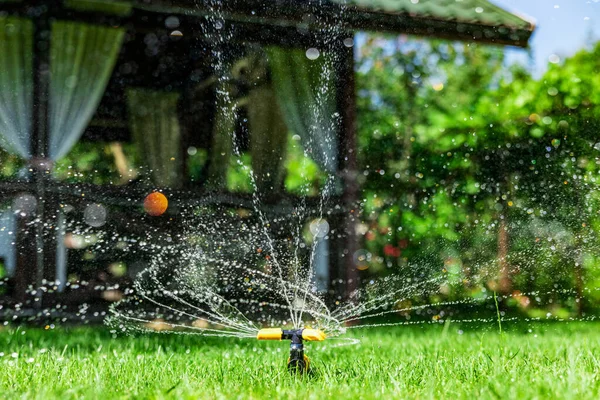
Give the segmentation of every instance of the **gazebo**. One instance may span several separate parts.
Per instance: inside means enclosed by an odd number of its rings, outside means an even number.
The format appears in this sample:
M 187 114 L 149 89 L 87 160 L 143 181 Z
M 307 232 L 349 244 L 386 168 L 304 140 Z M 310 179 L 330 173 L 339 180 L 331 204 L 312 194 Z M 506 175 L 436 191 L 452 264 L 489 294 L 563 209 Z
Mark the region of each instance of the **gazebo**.
M 289 132 L 318 150 L 310 155 L 319 168 L 340 180 L 332 200 L 337 206 L 327 219 L 336 233 L 328 237 L 328 282 L 346 282 L 347 289 L 329 287 L 338 297 L 357 283 L 357 273 L 352 256 L 357 249 L 356 236 L 338 232 L 354 232 L 354 206 L 358 197 L 355 128 L 356 117 L 353 52 L 355 31 L 380 31 L 526 47 L 535 25 L 485 0 L 89 0 L 1 0 L 0 5 L 0 144 L 4 153 L 18 157 L 23 166 L 19 174 L 0 182 L 0 256 L 10 277 L 3 289 L 5 304 L 22 303 L 24 308 L 38 309 L 60 302 L 68 265 L 64 243 L 68 213 L 83 214 L 90 204 L 104 204 L 112 208 L 106 217 L 105 229 L 143 234 L 149 226 L 176 233 L 180 228 L 176 210 L 190 201 L 244 208 L 252 205 L 251 194 L 229 192 L 223 183 L 232 150 L 232 141 L 224 139 L 226 132 L 235 131 L 242 150 L 252 155 L 251 165 L 259 187 L 265 192 L 264 203 L 271 213 L 289 213 L 297 198 L 281 189 L 285 173 L 280 155 L 285 151 Z M 143 156 L 153 187 L 166 191 L 172 200 L 171 214 L 153 219 L 138 212 L 148 188 L 144 185 L 107 183 L 99 184 L 58 181 L 53 178 L 54 164 L 69 153 L 78 142 L 135 142 Z M 307 102 L 315 103 L 315 81 L 324 77 L 311 72 L 326 56 L 331 57 L 328 100 L 319 103 L 321 115 L 334 115 L 336 123 L 324 128 L 307 109 Z M 201 180 L 189 178 L 189 160 L 196 149 L 205 149 L 207 157 Z M 36 289 L 45 286 L 44 294 Z

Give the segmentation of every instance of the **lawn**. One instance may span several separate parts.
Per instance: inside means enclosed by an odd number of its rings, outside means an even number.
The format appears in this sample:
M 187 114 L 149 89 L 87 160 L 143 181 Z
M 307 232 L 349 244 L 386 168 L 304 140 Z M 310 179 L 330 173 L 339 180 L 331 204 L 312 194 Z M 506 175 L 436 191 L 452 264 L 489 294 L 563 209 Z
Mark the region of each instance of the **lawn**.
M 505 332 L 501 335 L 495 327 L 431 326 L 374 329 L 354 332 L 362 341 L 357 345 L 333 348 L 334 340 L 306 346 L 313 363 L 314 375 L 302 377 L 289 376 L 285 368 L 288 346 L 286 342 L 259 342 L 252 340 L 224 340 L 168 334 L 156 334 L 134 337 L 113 337 L 106 329 L 85 327 L 53 329 L 5 328 L 0 332 L 0 393 L 3 398 L 141 398 L 254 398 L 258 399 L 427 398 L 471 399 L 480 398 L 557 398 L 600 399 L 600 325 L 595 323 L 559 323 L 504 326 Z

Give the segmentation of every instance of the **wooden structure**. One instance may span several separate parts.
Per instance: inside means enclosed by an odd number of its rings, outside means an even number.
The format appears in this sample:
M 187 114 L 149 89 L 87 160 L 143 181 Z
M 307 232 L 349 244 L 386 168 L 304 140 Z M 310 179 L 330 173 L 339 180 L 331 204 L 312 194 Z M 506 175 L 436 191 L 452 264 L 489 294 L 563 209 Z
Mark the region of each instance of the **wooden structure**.
M 331 222 L 333 228 L 350 234 L 331 237 L 330 282 L 346 282 L 348 291 L 358 281 L 352 256 L 357 249 L 352 208 L 358 197 L 356 151 L 356 116 L 353 47 L 353 32 L 360 30 L 394 32 L 525 47 L 534 25 L 483 0 L 339 0 L 317 1 L 285 0 L 11 0 L 0 1 L 0 17 L 32 21 L 33 34 L 31 54 L 33 76 L 29 166 L 29 178 L 0 183 L 0 198 L 10 203 L 15 197 L 24 193 L 33 194 L 37 200 L 35 213 L 20 213 L 16 230 L 16 269 L 10 284 L 11 301 L 25 303 L 24 308 L 46 307 L 43 293 L 28 294 L 27 288 L 37 288 L 56 279 L 57 224 L 61 205 L 85 206 L 89 201 L 115 205 L 106 227 L 143 233 L 148 225 L 177 232 L 177 218 L 151 219 L 138 214 L 134 219 L 124 216 L 134 214 L 147 191 L 145 187 L 56 183 L 51 179 L 52 103 L 53 43 L 56 47 L 53 27 L 57 21 L 68 21 L 123 30 L 122 43 L 103 96 L 86 127 L 78 136 L 80 140 L 132 141 L 131 125 L 127 123 L 126 91 L 128 87 L 139 87 L 181 94 L 185 100 L 177 103 L 181 126 L 180 157 L 185 159 L 188 146 L 211 148 L 212 124 L 189 129 L 199 108 L 214 113 L 214 97 L 199 102 L 189 90 L 214 72 L 215 54 L 234 54 L 240 46 L 251 44 L 306 49 L 311 47 L 324 48 L 336 54 L 336 99 L 340 122 L 336 140 L 338 149 L 336 174 L 342 181 L 342 191 L 335 194 L 335 203 L 341 206 Z M 174 200 L 173 209 L 187 201 L 225 204 L 233 207 L 251 207 L 251 196 L 211 190 L 183 179 L 178 188 L 164 187 Z M 265 199 L 265 205 L 273 212 L 287 213 L 296 199 L 292 196 L 277 192 Z

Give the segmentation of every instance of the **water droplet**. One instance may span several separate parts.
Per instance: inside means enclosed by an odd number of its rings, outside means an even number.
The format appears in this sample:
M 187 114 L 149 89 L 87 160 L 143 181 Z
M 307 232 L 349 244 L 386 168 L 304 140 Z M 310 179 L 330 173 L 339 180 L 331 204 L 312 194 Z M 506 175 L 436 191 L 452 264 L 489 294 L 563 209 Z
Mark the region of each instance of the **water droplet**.
M 322 219 L 314 219 L 310 224 L 309 228 L 312 234 L 316 237 L 321 238 L 325 237 L 328 233 L 330 228 L 329 224 L 326 220 Z
M 311 60 L 316 60 L 320 55 L 320 51 L 316 48 L 309 48 L 306 52 L 306 57 Z
M 24 216 L 28 215 L 32 215 L 35 213 L 37 206 L 37 200 L 33 195 L 29 194 L 20 194 L 14 199 L 13 204 L 13 209 L 15 213 L 18 213 Z
M 366 250 L 364 249 L 360 249 L 355 252 L 353 256 L 353 260 L 355 264 L 357 269 L 361 270 L 365 270 L 369 268 L 369 264 L 371 260 L 372 256 L 372 254 Z
M 179 18 L 176 16 L 170 16 L 165 19 L 165 26 L 170 29 L 174 29 L 179 27 L 180 23 Z
M 94 227 L 100 227 L 105 224 L 107 215 L 107 211 L 105 207 L 100 204 L 90 204 L 85 208 L 84 213 L 84 220 L 87 225 Z

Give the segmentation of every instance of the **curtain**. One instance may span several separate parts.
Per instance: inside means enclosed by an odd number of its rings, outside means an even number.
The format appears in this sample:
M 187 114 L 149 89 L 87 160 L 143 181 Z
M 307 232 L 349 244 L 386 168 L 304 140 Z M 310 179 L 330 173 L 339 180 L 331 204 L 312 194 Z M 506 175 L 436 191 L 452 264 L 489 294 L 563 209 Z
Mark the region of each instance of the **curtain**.
M 176 187 L 182 183 L 181 174 L 183 164 L 181 152 L 181 134 L 177 108 L 179 93 L 165 92 L 136 88 L 127 90 L 127 98 L 130 128 L 135 142 L 139 145 L 146 165 L 150 170 L 150 174 L 154 184 L 164 187 Z
M 252 157 L 252 167 L 257 189 L 261 191 L 278 191 L 282 190 L 285 175 L 284 162 L 287 148 L 288 136 L 288 130 L 279 107 L 271 105 L 278 103 L 275 92 L 270 85 L 264 85 L 250 91 L 247 105 L 250 136 L 250 149 Z
M 66 155 L 80 137 L 95 112 L 103 94 L 115 64 L 125 30 L 70 22 L 58 21 L 52 23 L 50 50 L 49 123 L 49 158 L 56 160 Z M 6 150 L 27 159 L 31 158 L 30 138 L 32 126 L 33 92 L 33 24 L 31 20 L 12 18 L 0 18 L 0 146 Z M 5 233 L 0 232 L 0 256 L 5 258 L 7 269 L 15 269 L 15 250 Z M 60 239 L 57 244 L 57 268 L 64 276 L 66 262 L 64 245 Z M 15 225 L 15 216 L 11 210 L 2 212 L 2 224 L 5 228 Z
M 233 76 L 239 80 L 244 79 L 247 86 L 252 88 L 244 100 L 247 108 L 250 143 L 250 151 L 252 158 L 252 168 L 256 187 L 260 192 L 273 191 L 279 191 L 284 187 L 285 169 L 284 159 L 287 151 L 288 135 L 288 129 L 280 109 L 277 105 L 277 97 L 272 84 L 268 78 L 268 65 L 264 51 L 252 50 L 247 57 L 234 66 Z
M 124 30 L 72 22 L 58 21 L 52 24 L 50 52 L 49 144 L 50 158 L 56 160 L 66 155 L 80 137 L 96 110 L 113 69 L 124 34 Z M 31 157 L 30 138 L 32 119 L 33 69 L 32 62 L 33 38 L 33 25 L 30 20 L 11 18 L 0 18 L 0 145 L 5 149 L 27 159 Z
M 314 273 L 314 282 L 317 292 L 322 293 L 326 293 L 329 288 L 330 279 L 329 274 L 329 260 L 330 256 L 329 243 L 329 238 L 325 237 L 321 238 L 315 237 L 317 241 L 313 257 Z
M 33 63 L 32 56 L 33 44 L 33 25 L 30 20 L 14 18 L 0 18 L 0 146 L 6 150 L 27 159 L 31 158 L 30 145 L 30 137 L 32 124 Z
M 243 82 L 248 86 L 252 88 L 246 96 L 240 99 L 236 97 L 237 91 L 235 84 L 228 81 L 220 82 L 217 88 L 217 103 L 211 150 L 212 154 L 211 162 L 209 166 L 209 182 L 213 188 L 225 188 L 228 168 L 232 151 L 233 136 L 239 116 L 236 109 L 240 106 L 245 105 L 248 116 L 248 124 L 250 135 L 250 150 L 254 180 L 256 185 L 256 189 L 262 192 L 269 190 L 278 191 L 282 189 L 285 175 L 284 160 L 287 148 L 288 136 L 288 129 L 279 107 L 272 105 L 277 105 L 277 98 L 272 84 L 268 83 L 268 66 L 263 52 L 257 51 L 250 51 L 246 57 L 235 62 L 231 69 L 231 77 L 233 82 Z
M 215 116 L 212 135 L 210 162 L 208 168 L 208 183 L 211 188 L 216 189 L 225 189 L 227 186 L 227 172 L 232 152 L 234 131 L 237 123 L 237 115 L 236 108 L 237 104 L 232 95 L 233 91 L 233 84 L 226 82 L 220 82 L 217 87 L 217 102 L 215 110 Z
M 93 116 L 102 97 L 116 61 L 124 35 L 124 29 L 98 26 L 81 23 L 62 21 L 57 21 L 52 24 L 50 52 L 50 59 L 49 136 L 49 157 L 55 161 L 66 155 L 81 136 Z
M 4 261 L 4 266 L 9 277 L 13 275 L 16 264 L 16 253 L 14 244 L 16 236 L 16 220 L 14 214 L 11 209 L 0 211 L 0 256 Z
M 67 249 L 65 243 L 66 225 L 66 215 L 61 211 L 58 215 L 56 227 L 57 238 L 56 247 L 56 279 L 59 283 L 58 285 L 59 293 L 63 291 L 66 285 L 67 275 Z
M 31 158 L 30 139 L 32 126 L 33 94 L 33 25 L 30 20 L 3 16 L 0 20 L 0 146 L 5 150 L 26 159 Z M 8 275 L 12 277 L 16 264 L 16 249 L 14 245 L 16 234 L 16 217 L 11 208 L 2 206 L 0 210 L 0 256 L 4 261 L 4 266 Z
M 337 170 L 337 157 L 338 151 L 336 106 L 334 74 L 322 55 L 316 60 L 309 60 L 302 49 L 285 49 L 271 46 L 268 50 L 268 56 L 275 92 L 286 124 L 291 131 L 300 136 L 305 149 L 314 161 L 325 171 L 331 174 L 335 174 Z

